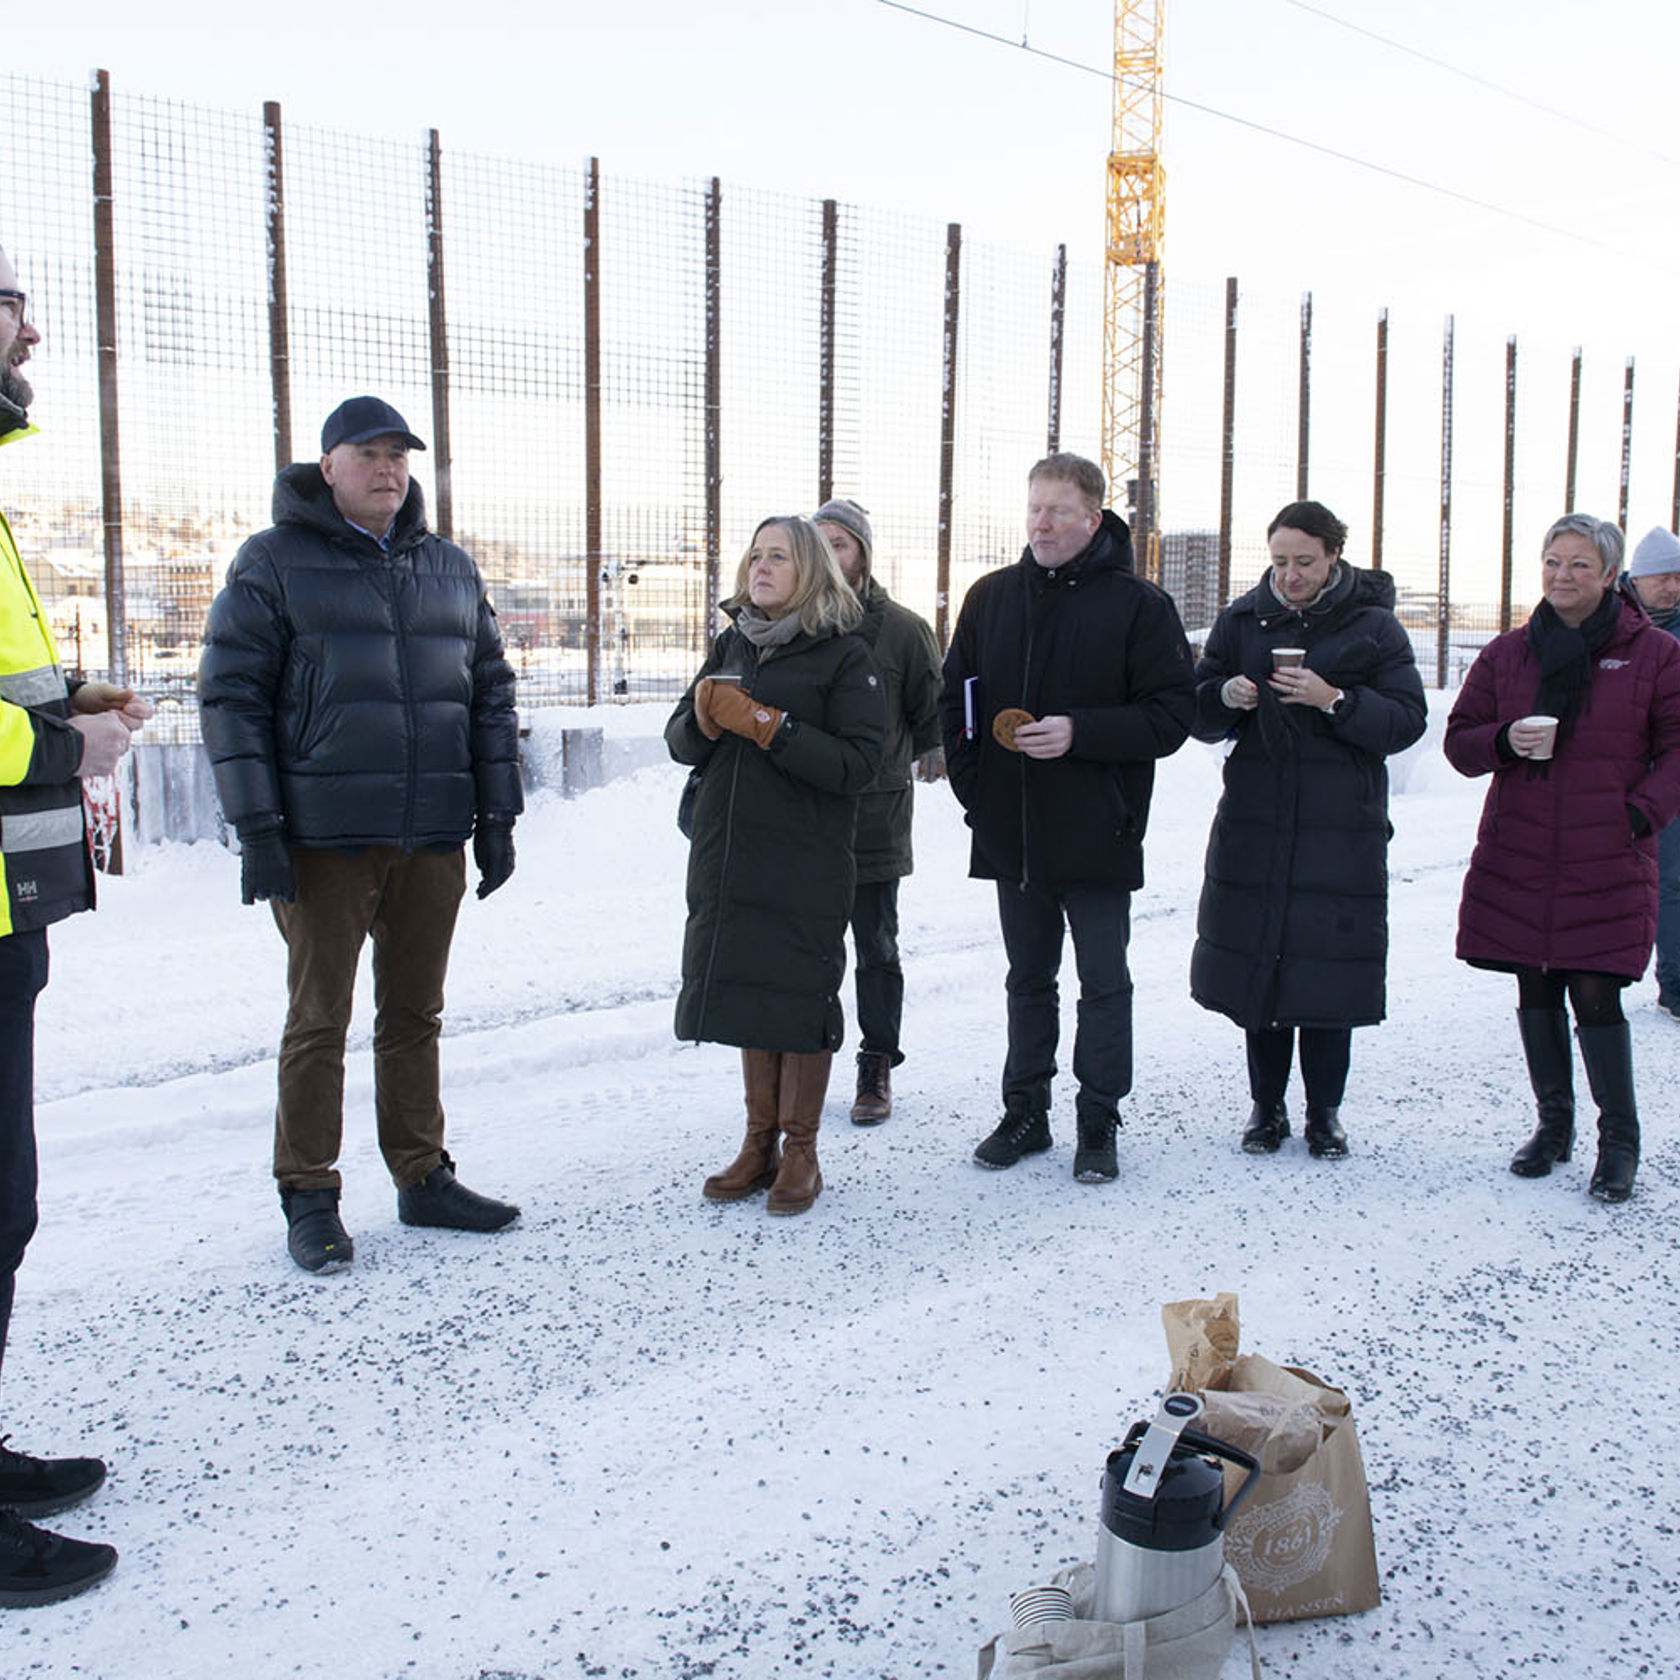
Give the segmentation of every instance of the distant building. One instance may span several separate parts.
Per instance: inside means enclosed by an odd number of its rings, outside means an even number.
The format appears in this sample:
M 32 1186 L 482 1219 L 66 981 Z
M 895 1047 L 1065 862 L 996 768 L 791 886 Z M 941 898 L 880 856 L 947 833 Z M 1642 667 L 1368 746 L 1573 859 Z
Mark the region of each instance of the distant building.
M 1200 646 L 1223 604 L 1218 590 L 1219 542 L 1217 530 L 1165 532 L 1162 547 L 1162 585 L 1172 597 L 1191 641 Z

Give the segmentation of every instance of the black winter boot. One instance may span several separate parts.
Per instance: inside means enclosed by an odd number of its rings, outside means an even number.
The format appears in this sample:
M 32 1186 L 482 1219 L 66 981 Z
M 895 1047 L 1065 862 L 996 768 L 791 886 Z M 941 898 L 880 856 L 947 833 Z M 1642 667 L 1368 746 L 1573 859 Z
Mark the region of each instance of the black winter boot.
M 1634 1095 L 1630 1028 L 1624 1020 L 1612 1025 L 1576 1028 L 1591 1091 L 1599 1109 L 1599 1150 L 1588 1193 L 1601 1201 L 1617 1203 L 1630 1199 L 1640 1152 L 1640 1134 Z
M 1310 1155 L 1322 1159 L 1343 1159 L 1349 1154 L 1346 1133 L 1339 1121 L 1339 1107 L 1313 1105 L 1310 1101 L 1307 1106 L 1304 1133 Z
M 1291 1131 L 1286 1104 L 1280 1099 L 1270 1105 L 1256 1100 L 1241 1139 L 1241 1146 L 1244 1152 L 1255 1155 L 1276 1153 Z
M 311 1273 L 324 1274 L 345 1270 L 353 1261 L 353 1243 L 339 1216 L 340 1192 L 333 1189 L 310 1190 L 281 1187 L 280 1198 L 288 1223 L 288 1251 L 298 1266 Z
M 519 1218 L 519 1207 L 475 1192 L 458 1182 L 451 1157 L 445 1151 L 440 1162 L 419 1183 L 398 1189 L 398 1218 L 404 1225 L 443 1228 L 484 1233 L 498 1231 Z
M 1527 1178 L 1548 1176 L 1554 1164 L 1570 1161 L 1574 1137 L 1573 1067 L 1567 1016 L 1561 1009 L 1518 1009 L 1516 1016 L 1540 1122 L 1532 1137 L 1516 1153 L 1509 1164 L 1511 1173 Z
M 1116 1137 L 1120 1122 L 1116 1108 L 1100 1099 L 1081 1092 L 1076 1099 L 1077 1142 L 1074 1165 L 1074 1178 L 1083 1183 L 1110 1182 L 1118 1177 Z
M 973 1157 L 977 1164 L 993 1170 L 1007 1169 L 1017 1164 L 1024 1156 L 1048 1151 L 1052 1144 L 1047 1111 L 1040 1109 L 1030 1109 L 1025 1098 L 1011 1098 L 1006 1101 L 1005 1114 L 993 1132 L 976 1147 Z

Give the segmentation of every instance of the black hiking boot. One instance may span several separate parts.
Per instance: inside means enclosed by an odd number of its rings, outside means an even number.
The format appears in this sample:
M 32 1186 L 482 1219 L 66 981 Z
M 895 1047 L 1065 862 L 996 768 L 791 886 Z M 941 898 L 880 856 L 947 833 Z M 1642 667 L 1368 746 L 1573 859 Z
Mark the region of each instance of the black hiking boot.
M 1081 1092 L 1076 1099 L 1077 1142 L 1073 1172 L 1077 1181 L 1085 1183 L 1111 1182 L 1118 1177 L 1116 1136 L 1120 1123 L 1116 1107 Z
M 1047 1111 L 1030 1109 L 1023 1103 L 1007 1103 L 1005 1115 L 992 1133 L 975 1148 L 973 1158 L 977 1164 L 992 1170 L 1002 1170 L 1015 1166 L 1024 1156 L 1046 1152 L 1052 1144 Z

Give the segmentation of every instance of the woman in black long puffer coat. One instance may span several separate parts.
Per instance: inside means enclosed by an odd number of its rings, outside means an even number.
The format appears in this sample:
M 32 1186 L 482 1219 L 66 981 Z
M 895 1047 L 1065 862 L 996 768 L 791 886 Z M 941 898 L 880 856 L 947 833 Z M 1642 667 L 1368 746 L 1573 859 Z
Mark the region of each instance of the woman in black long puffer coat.
M 702 1186 L 708 1199 L 735 1202 L 768 1185 L 770 1213 L 795 1214 L 808 1210 L 822 1187 L 815 1142 L 834 1051 L 841 1043 L 845 936 L 854 890 L 853 840 L 857 800 L 880 768 L 885 722 L 880 682 L 871 653 L 854 631 L 863 613 L 823 536 L 809 520 L 793 516 L 762 522 L 739 566 L 734 593 L 723 605 L 731 619 L 664 731 L 673 759 L 703 769 L 693 813 L 677 1035 L 742 1047 L 747 1134 L 736 1161 Z
M 1196 738 L 1234 741 L 1224 766 L 1224 789 L 1210 836 L 1191 972 L 1194 999 L 1244 1027 L 1253 1109 L 1241 1143 L 1248 1153 L 1273 1154 L 1290 1131 L 1284 1098 L 1299 1032 L 1308 1148 L 1314 1157 L 1341 1158 L 1348 1150 L 1339 1115 L 1355 1026 L 1379 1023 L 1385 1012 L 1388 812 L 1385 757 L 1418 741 L 1426 726 L 1426 704 L 1408 636 L 1393 612 L 1394 583 L 1384 572 L 1355 570 L 1341 559 L 1347 528 L 1322 504 L 1305 500 L 1284 507 L 1267 528 L 1272 568 L 1259 584 L 1220 613 L 1196 670 Z

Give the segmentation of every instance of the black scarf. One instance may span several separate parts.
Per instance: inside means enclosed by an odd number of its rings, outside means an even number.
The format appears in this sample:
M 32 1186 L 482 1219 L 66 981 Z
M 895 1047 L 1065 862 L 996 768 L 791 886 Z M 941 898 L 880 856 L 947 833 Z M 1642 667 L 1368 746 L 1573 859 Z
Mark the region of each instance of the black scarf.
M 1525 639 L 1540 668 L 1540 679 L 1533 707 L 1534 714 L 1558 717 L 1557 743 L 1560 747 L 1569 737 L 1590 693 L 1593 658 L 1609 642 L 1621 610 L 1621 599 L 1614 590 L 1607 590 L 1597 609 L 1577 628 L 1563 623 L 1550 603 L 1542 600 L 1529 619 Z

